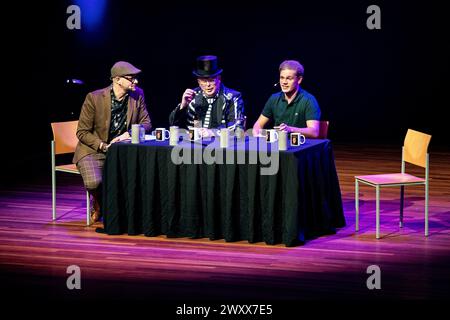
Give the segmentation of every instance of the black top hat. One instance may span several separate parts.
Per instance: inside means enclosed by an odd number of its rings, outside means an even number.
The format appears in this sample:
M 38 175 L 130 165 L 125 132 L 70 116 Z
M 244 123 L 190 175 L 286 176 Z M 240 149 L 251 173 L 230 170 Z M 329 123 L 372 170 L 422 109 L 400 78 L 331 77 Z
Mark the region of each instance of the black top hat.
M 213 77 L 220 74 L 223 70 L 218 68 L 217 62 L 217 58 L 218 57 L 209 55 L 207 56 L 201 56 L 197 58 L 197 65 L 195 70 L 193 70 L 193 74 L 198 77 Z

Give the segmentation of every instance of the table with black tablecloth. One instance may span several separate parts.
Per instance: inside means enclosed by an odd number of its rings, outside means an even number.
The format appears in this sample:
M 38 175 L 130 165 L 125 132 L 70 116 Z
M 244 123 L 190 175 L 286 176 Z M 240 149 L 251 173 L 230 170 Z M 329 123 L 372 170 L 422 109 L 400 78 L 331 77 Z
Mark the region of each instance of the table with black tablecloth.
M 309 139 L 301 146 L 278 152 L 276 144 L 266 144 L 264 139 L 257 142 L 258 138 L 248 137 L 243 140 L 231 140 L 228 150 L 220 148 L 219 141 L 199 142 L 181 141 L 174 151 L 167 141 L 149 141 L 140 144 L 122 143 L 113 144 L 108 150 L 103 175 L 103 190 L 102 211 L 104 215 L 104 231 L 111 235 L 121 234 L 155 236 L 163 234 L 169 237 L 180 237 L 220 239 L 227 241 L 247 240 L 252 243 L 263 241 L 268 244 L 282 243 L 289 247 L 321 235 L 334 233 L 336 229 L 345 225 L 340 188 L 330 140 Z M 278 172 L 271 175 L 263 175 L 261 170 L 270 166 L 264 159 L 271 157 L 274 164 L 276 154 L 279 160 Z M 205 152 L 215 157 L 213 163 L 202 158 Z M 186 160 L 180 164 L 181 154 Z M 266 158 L 258 157 L 265 154 Z

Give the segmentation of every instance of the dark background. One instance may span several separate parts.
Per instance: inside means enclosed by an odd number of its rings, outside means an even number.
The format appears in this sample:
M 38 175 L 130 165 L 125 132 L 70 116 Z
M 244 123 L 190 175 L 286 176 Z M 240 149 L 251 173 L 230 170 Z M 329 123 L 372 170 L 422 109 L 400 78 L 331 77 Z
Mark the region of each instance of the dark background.
M 17 178 L 19 171 L 26 175 L 49 172 L 51 130 L 49 122 L 77 119 L 82 103 L 87 92 L 108 86 L 111 65 L 118 60 L 129 61 L 143 70 L 139 84 L 144 90 L 153 126 L 168 126 L 168 115 L 180 100 L 185 88 L 196 86 L 196 82 L 191 74 L 197 55 L 212 54 L 218 55 L 225 85 L 242 92 L 250 126 L 255 122 L 278 79 L 278 66 L 285 59 L 298 59 L 305 67 L 304 88 L 317 97 L 324 119 L 331 121 L 329 137 L 336 143 L 383 144 L 401 145 L 407 129 L 413 128 L 433 135 L 431 148 L 448 148 L 446 111 L 448 107 L 449 45 L 448 19 L 443 2 L 429 1 L 417 5 L 406 1 L 279 1 L 263 2 L 227 1 L 153 2 L 141 1 L 73 0 L 28 4 L 16 3 L 9 9 L 3 11 L 3 75 L 2 120 L 4 131 L 4 151 L 2 157 L 2 182 Z M 81 30 L 70 30 L 66 27 L 67 7 L 74 3 L 81 7 Z M 366 8 L 373 3 L 381 7 L 381 30 L 368 30 Z M 83 85 L 68 84 L 66 79 L 79 79 L 85 81 Z

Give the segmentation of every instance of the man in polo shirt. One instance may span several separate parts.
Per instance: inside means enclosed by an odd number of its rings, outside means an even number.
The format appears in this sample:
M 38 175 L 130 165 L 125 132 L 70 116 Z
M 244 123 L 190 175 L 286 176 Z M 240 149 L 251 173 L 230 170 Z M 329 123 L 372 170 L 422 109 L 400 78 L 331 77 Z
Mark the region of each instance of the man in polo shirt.
M 198 87 L 193 89 L 186 89 L 182 97 L 181 102 L 171 113 L 169 117 L 170 124 L 186 128 L 197 123 L 201 125 L 200 133 L 204 137 L 209 137 L 215 134 L 214 129 L 224 128 L 225 127 L 234 129 L 238 127 L 243 128 L 245 120 L 244 111 L 244 105 L 241 93 L 224 86 L 221 80 L 221 74 L 223 70 L 218 67 L 217 57 L 209 55 L 198 57 L 196 67 L 193 71 L 193 75 L 197 78 Z
M 107 150 L 111 144 L 130 138 L 129 130 L 132 124 L 142 124 L 147 132 L 151 129 L 151 123 L 144 98 L 143 90 L 136 86 L 137 82 L 136 76 L 142 71 L 125 61 L 118 61 L 111 69 L 111 76 L 112 84 L 106 88 L 90 92 L 86 97 L 81 110 L 76 134 L 79 140 L 75 152 L 73 161 L 77 166 L 83 179 L 85 187 L 93 197 L 93 209 L 91 213 L 91 224 L 96 222 L 101 218 L 100 208 L 102 172 Z
M 271 96 L 266 103 L 261 115 L 253 126 L 253 136 L 259 136 L 262 130 L 269 120 L 273 120 L 275 128 L 289 133 L 296 132 L 300 133 L 310 138 L 317 138 L 319 135 L 319 122 L 321 115 L 320 108 L 314 96 L 299 87 L 303 79 L 304 68 L 298 61 L 292 60 L 282 62 L 279 68 L 280 74 L 280 78 L 279 82 L 282 91 Z

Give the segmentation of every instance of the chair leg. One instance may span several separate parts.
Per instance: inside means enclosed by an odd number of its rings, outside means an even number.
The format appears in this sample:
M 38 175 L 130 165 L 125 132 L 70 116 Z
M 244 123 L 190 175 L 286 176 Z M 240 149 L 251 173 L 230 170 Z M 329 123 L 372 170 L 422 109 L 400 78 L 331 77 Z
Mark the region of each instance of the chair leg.
M 429 236 L 428 218 L 428 207 L 429 203 L 428 194 L 428 183 L 426 183 L 425 186 L 425 236 Z
M 86 189 L 86 225 L 89 226 L 90 224 L 90 195 L 88 191 Z
M 400 220 L 399 225 L 401 229 L 403 226 L 403 216 L 404 200 L 404 186 L 401 186 L 400 199 Z
M 358 232 L 359 230 L 359 183 L 357 179 L 355 179 L 355 232 Z
M 56 183 L 55 172 L 56 171 L 52 170 L 52 220 L 55 221 L 56 219 Z
M 379 239 L 380 237 L 380 209 L 379 200 L 380 188 L 377 184 L 376 189 L 376 239 Z

